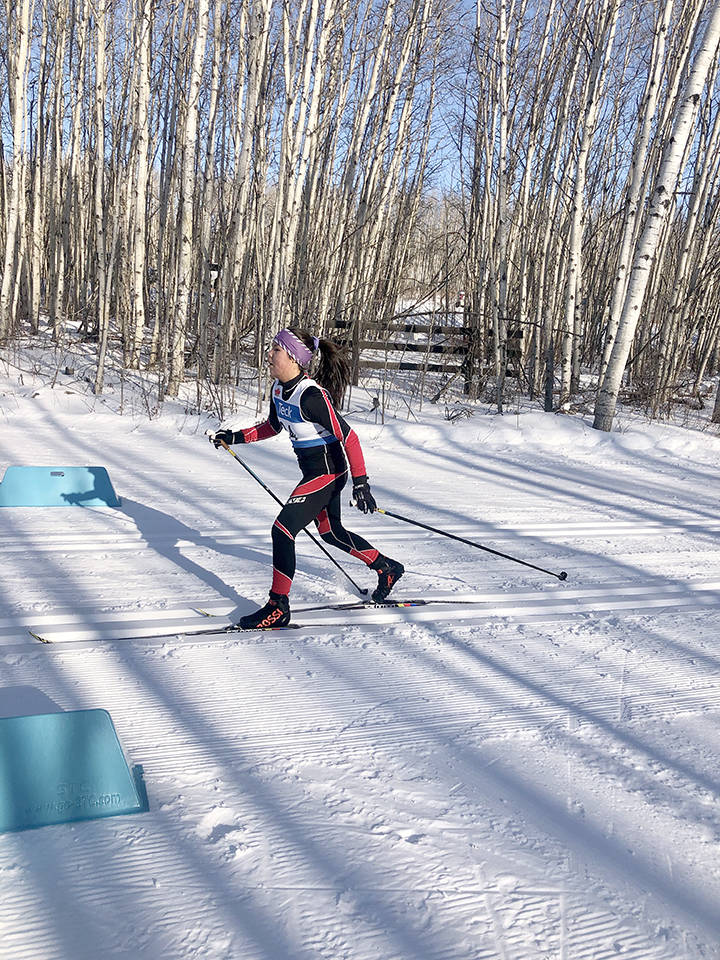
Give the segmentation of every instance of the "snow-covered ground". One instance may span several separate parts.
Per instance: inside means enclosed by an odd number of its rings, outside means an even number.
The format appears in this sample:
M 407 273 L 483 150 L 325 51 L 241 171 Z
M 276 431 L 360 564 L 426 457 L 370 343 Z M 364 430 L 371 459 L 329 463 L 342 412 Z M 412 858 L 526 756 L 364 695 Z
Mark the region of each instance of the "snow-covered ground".
M 190 960 L 599 960 L 618 957 L 648 960 L 720 957 L 720 442 L 716 432 L 637 422 L 607 436 L 580 419 L 528 411 L 499 417 L 478 406 L 474 416 L 451 423 L 426 403 L 417 419 L 378 419 L 360 390 L 346 415 L 360 434 L 375 494 L 382 506 L 567 576 L 567 582 L 383 516 L 347 511 L 347 524 L 407 566 L 397 596 L 458 596 L 458 603 L 400 610 L 389 623 L 374 614 L 311 614 L 317 627 L 297 632 L 182 638 L 179 625 L 205 626 L 192 608 L 243 613 L 264 600 L 269 583 L 269 529 L 277 506 L 230 456 L 209 446 L 202 431 L 218 422 L 169 402 L 153 420 L 115 392 L 96 399 L 72 376 L 58 375 L 51 384 L 0 361 L 0 474 L 9 464 L 106 465 L 122 508 L 0 509 L 0 715 L 100 707 L 110 711 L 129 762 L 144 766 L 150 813 L 0 835 L 0 957 L 4 960 Z M 349 583 L 305 537 L 292 596 L 294 608 L 357 596 Z M 237 451 L 284 498 L 298 475 L 286 436 Z M 350 574 L 367 588 L 373 581 L 361 564 L 337 555 Z M 27 634 L 29 626 L 65 642 L 41 646 Z M 254 423 L 254 405 L 233 420 Z M 149 633 L 148 639 L 112 640 L 133 633 Z

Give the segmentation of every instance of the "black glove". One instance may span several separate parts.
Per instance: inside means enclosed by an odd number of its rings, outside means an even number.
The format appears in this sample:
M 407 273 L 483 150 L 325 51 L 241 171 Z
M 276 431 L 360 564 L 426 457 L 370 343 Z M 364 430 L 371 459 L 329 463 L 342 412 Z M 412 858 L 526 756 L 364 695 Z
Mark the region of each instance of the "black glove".
M 353 479 L 353 498 L 358 509 L 365 513 L 373 513 L 377 508 L 376 502 L 371 492 L 367 476 L 360 476 Z
M 244 438 L 242 432 L 235 433 L 227 428 L 208 434 L 208 439 L 214 445 L 216 449 L 220 448 L 223 442 L 228 445 L 236 443 L 244 443 Z

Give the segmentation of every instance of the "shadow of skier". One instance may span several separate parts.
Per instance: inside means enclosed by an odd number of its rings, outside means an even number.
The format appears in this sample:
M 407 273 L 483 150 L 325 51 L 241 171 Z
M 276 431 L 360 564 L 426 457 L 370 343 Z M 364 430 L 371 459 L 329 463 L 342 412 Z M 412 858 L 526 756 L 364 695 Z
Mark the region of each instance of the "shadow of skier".
M 198 547 L 203 547 L 221 554 L 239 559 L 266 562 L 266 554 L 234 544 L 223 543 L 210 536 L 205 536 L 169 514 L 127 498 L 123 496 L 121 511 L 133 521 L 144 541 L 156 552 L 199 580 L 222 597 L 229 599 L 245 612 L 251 604 L 248 599 L 239 593 L 218 576 L 185 555 L 180 548 L 181 542 L 188 542 Z

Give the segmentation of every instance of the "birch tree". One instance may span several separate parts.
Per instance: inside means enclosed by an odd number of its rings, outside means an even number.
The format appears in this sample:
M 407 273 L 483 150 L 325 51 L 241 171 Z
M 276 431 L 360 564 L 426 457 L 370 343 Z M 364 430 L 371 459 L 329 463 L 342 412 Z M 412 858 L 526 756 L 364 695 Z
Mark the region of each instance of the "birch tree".
M 673 0 L 666 0 L 659 11 L 654 31 L 650 56 L 650 66 L 642 99 L 642 107 L 633 150 L 629 173 L 617 270 L 607 317 L 607 325 L 598 379 L 603 379 L 620 319 L 620 312 L 627 288 L 628 264 L 633 242 L 636 237 L 641 210 L 642 188 L 647 175 L 648 159 L 652 127 L 656 114 L 668 32 L 673 8 Z
M 195 176 L 195 155 L 198 124 L 199 96 L 209 24 L 209 0 L 198 0 L 196 8 L 196 21 L 192 61 L 182 142 L 181 191 L 178 224 L 179 245 L 177 261 L 176 286 L 177 291 L 172 317 L 169 377 L 167 391 L 170 396 L 177 396 L 185 367 L 184 356 L 190 295 L 193 243 L 192 227 L 193 219 L 193 195 Z
M 18 282 L 19 270 L 17 239 L 21 229 L 24 210 L 25 184 L 25 152 L 27 77 L 32 5 L 31 0 L 19 0 L 19 4 L 6 0 L 6 21 L 9 26 L 14 23 L 15 29 L 9 33 L 8 66 L 8 89 L 11 95 L 13 150 L 13 167 L 5 214 L 5 246 L 2 279 L 0 286 L 0 343 L 7 338 L 13 325 L 12 305 L 15 286 Z
M 133 132 L 134 150 L 129 210 L 130 228 L 131 315 L 126 348 L 126 365 L 136 370 L 139 366 L 146 317 L 145 304 L 145 286 L 147 255 L 147 217 L 150 135 L 150 115 L 149 111 L 150 93 L 150 46 L 153 0 L 138 0 L 135 22 L 136 40 L 134 47 L 137 52 Z
M 95 395 L 102 394 L 109 332 L 107 252 L 105 222 L 105 117 L 107 90 L 106 72 L 107 0 L 96 0 L 95 57 L 95 152 L 94 209 L 96 272 L 96 295 L 97 299 L 96 318 L 98 337 L 98 355 L 94 385 Z
M 47 180 L 44 162 L 46 146 L 45 104 L 49 74 L 49 51 L 50 19 L 47 8 L 43 3 L 41 13 L 41 34 L 38 52 L 38 65 L 34 125 L 35 129 L 34 158 L 32 168 L 30 196 L 31 200 L 31 215 L 28 220 L 29 287 L 30 285 L 29 304 L 31 328 L 34 333 L 38 332 L 40 318 L 43 271 L 43 256 L 45 223 L 44 212 L 46 184 Z
M 642 307 L 660 234 L 670 215 L 683 159 L 689 143 L 708 76 L 720 42 L 720 2 L 714 0 L 708 7 L 708 20 L 701 43 L 679 99 L 671 136 L 667 143 L 654 188 L 646 221 L 636 247 L 617 334 L 603 380 L 599 390 L 595 408 L 594 428 L 607 431 L 611 429 L 623 374 Z
M 327 333 L 337 321 L 348 324 L 358 366 L 367 328 L 393 316 L 401 303 L 443 289 L 446 302 L 454 269 L 461 269 L 473 346 L 466 387 L 473 393 L 492 386 L 488 398 L 501 410 L 510 390 L 544 391 L 547 409 L 575 395 L 580 369 L 603 380 L 622 331 L 635 398 L 655 415 L 667 411 L 677 393 L 705 389 L 703 378 L 716 373 L 720 309 L 720 105 L 717 60 L 712 62 L 671 188 L 676 194 L 661 218 L 635 323 L 620 325 L 631 290 L 636 294 L 641 273 L 632 270 L 674 125 L 679 124 L 681 93 L 698 58 L 714 4 L 704 0 L 539 0 L 495 0 L 466 9 L 428 0 L 206 0 L 159 5 L 152 0 L 6 0 L 0 7 L 0 54 L 9 79 L 0 89 L 0 334 L 6 341 L 20 331 L 44 333 L 45 316 L 57 340 L 73 331 L 98 340 L 95 390 L 102 391 L 107 352 L 117 344 L 128 367 L 138 367 L 147 347 L 162 390 L 179 391 L 187 363 L 219 383 L 238 376 L 241 363 L 260 368 L 268 326 L 293 321 Z M 210 287 L 210 264 L 220 264 L 218 288 Z
M 569 399 L 571 392 L 573 346 L 581 335 L 579 318 L 583 279 L 582 262 L 582 250 L 586 220 L 585 205 L 585 196 L 588 161 L 596 126 L 605 76 L 613 46 L 617 24 L 618 0 L 602 0 L 596 16 L 591 7 L 588 11 L 591 21 L 598 23 L 597 34 L 591 41 L 593 45 L 593 53 L 583 93 L 584 107 L 580 128 L 578 152 L 575 167 L 568 248 L 564 318 L 562 326 L 562 358 L 560 404 L 564 404 Z

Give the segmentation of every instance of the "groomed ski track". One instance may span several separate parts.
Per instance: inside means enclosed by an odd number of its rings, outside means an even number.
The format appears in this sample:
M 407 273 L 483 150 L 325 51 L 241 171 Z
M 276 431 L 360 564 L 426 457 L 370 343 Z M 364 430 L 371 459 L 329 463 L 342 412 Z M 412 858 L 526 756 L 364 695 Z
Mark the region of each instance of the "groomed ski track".
M 410 610 L 301 611 L 305 607 L 354 595 L 310 544 L 300 543 L 293 616 L 314 626 L 298 631 L 183 637 L 182 630 L 209 627 L 198 607 L 222 618 L 249 610 L 268 590 L 268 532 L 275 510 L 199 437 L 177 436 L 178 465 L 150 476 L 168 427 L 132 430 L 121 421 L 109 456 L 111 477 L 125 499 L 121 511 L 59 510 L 49 519 L 31 511 L 0 513 L 0 708 L 22 704 L 34 711 L 103 707 L 110 711 L 130 763 L 143 765 L 151 806 L 149 814 L 0 836 L 0 955 L 3 960 L 571 960 L 696 960 L 720 957 L 720 876 L 716 853 L 720 832 L 717 724 L 720 717 L 720 465 L 661 459 L 651 483 L 641 458 L 594 460 L 573 433 L 560 454 L 553 447 L 529 453 L 443 441 L 445 460 L 429 452 L 430 472 L 408 485 L 408 469 L 427 461 L 398 427 L 391 456 L 366 427 L 362 439 L 386 506 L 570 576 L 565 584 L 386 520 L 348 513 L 349 522 L 407 565 L 395 595 L 454 601 Z M 264 476 L 282 467 L 289 488 L 294 466 L 271 445 L 253 453 Z M 245 524 L 227 515 L 249 501 L 254 509 Z M 44 646 L 28 635 L 31 628 L 55 641 Z M 38 435 L 52 444 L 55 424 Z M 212 485 L 213 503 L 199 500 Z
M 657 582 L 640 585 L 607 584 L 593 588 L 558 587 L 550 591 L 509 590 L 493 594 L 444 594 L 428 592 L 422 597 L 428 604 L 399 608 L 372 605 L 356 609 L 320 609 L 300 607 L 293 611 L 293 624 L 309 634 L 341 634 L 344 628 L 375 628 L 389 624 L 433 623 L 439 620 L 449 624 L 461 621 L 466 625 L 480 627 L 491 620 L 517 624 L 539 622 L 550 623 L 573 616 L 612 612 L 631 616 L 651 612 L 701 611 L 720 607 L 720 581 L 686 582 Z M 26 642 L 28 630 L 50 643 L 62 642 L 148 640 L 187 636 L 186 640 L 202 640 L 196 631 L 206 631 L 208 641 L 224 636 L 223 627 L 230 624 L 231 609 L 221 602 L 199 600 L 195 605 L 169 606 L 154 610 L 141 609 L 133 612 L 50 614 L 21 618 L 20 622 L 0 623 L 0 646 Z M 254 636 L 268 631 L 249 631 L 231 635 L 238 638 Z M 217 617 L 216 633 L 211 632 Z

